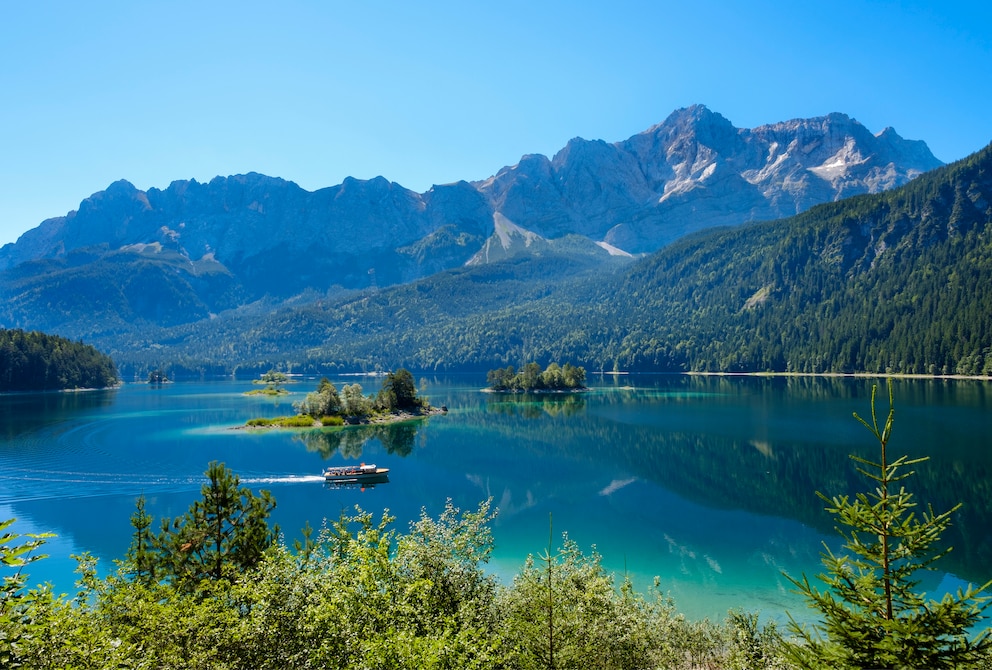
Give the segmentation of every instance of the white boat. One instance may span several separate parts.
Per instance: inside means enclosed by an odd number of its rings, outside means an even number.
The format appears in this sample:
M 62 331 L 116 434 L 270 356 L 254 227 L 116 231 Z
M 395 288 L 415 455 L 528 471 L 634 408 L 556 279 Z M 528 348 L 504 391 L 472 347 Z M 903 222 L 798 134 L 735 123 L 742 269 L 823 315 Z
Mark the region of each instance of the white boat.
M 374 464 L 353 465 L 329 467 L 323 473 L 326 482 L 339 483 L 379 483 L 387 481 L 389 469 L 378 467 Z

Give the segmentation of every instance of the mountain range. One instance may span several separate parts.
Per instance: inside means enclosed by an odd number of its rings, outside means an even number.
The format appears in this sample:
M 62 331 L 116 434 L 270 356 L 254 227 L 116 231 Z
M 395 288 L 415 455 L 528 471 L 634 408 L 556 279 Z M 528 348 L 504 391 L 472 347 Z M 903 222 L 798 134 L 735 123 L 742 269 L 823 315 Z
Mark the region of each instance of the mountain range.
M 815 205 L 896 188 L 941 165 L 922 141 L 903 140 L 890 127 L 875 135 L 843 113 L 741 129 L 701 105 L 676 111 L 661 123 L 620 143 L 574 139 L 552 158 L 531 154 L 483 181 L 436 185 L 420 195 L 381 177 L 366 181 L 349 178 L 339 185 L 309 192 L 286 180 L 254 174 L 215 178 L 208 183 L 176 181 L 163 190 L 142 191 L 122 180 L 84 200 L 75 212 L 45 221 L 0 250 L 1 324 L 86 339 L 124 357 L 149 348 L 180 358 L 192 355 L 182 342 L 210 340 L 204 333 L 223 333 L 234 341 L 255 342 L 230 364 L 244 364 L 279 353 L 258 345 L 268 337 L 247 335 L 279 313 L 334 308 L 336 314 L 350 313 L 358 332 L 374 327 L 376 316 L 354 306 L 384 299 L 389 290 L 400 295 L 430 278 L 464 298 L 458 309 L 471 311 L 472 295 L 485 295 L 508 307 L 530 295 L 547 294 L 592 275 L 606 278 L 685 237 L 708 229 L 767 221 L 802 213 Z M 330 345 L 317 331 L 293 345 L 298 353 Z
M 686 236 L 649 255 L 610 270 L 568 254 L 519 255 L 497 263 L 442 272 L 404 285 L 277 309 L 273 312 L 169 329 L 165 347 L 135 361 L 170 360 L 198 370 L 203 361 L 222 361 L 228 353 L 241 362 L 293 361 L 299 371 L 383 369 L 398 365 L 417 370 L 483 370 L 531 362 L 565 361 L 607 371 L 848 373 L 992 376 L 992 145 L 967 158 L 931 171 L 898 188 L 818 205 L 793 217 L 705 231 Z

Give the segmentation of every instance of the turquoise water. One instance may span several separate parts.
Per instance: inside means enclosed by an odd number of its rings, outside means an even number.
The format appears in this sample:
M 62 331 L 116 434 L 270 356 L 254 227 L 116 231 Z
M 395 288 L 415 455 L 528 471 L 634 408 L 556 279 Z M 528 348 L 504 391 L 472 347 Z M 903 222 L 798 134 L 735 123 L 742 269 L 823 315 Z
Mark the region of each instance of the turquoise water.
M 376 513 L 388 507 L 401 530 L 423 510 L 436 516 L 448 501 L 469 510 L 490 496 L 500 513 L 493 527 L 497 547 L 490 569 L 509 580 L 530 553 L 539 554 L 566 532 L 586 552 L 596 548 L 610 572 L 629 575 L 643 591 L 659 576 L 662 588 L 689 617 L 721 619 L 735 606 L 780 619 L 786 609 L 802 618 L 807 612 L 781 573 L 816 575 L 823 541 L 836 544 L 833 524 L 814 492 L 844 493 L 863 486 L 847 454 L 874 455 L 871 435 L 852 418 L 852 412 L 868 415 L 872 379 L 655 376 L 591 376 L 589 393 L 563 396 L 508 397 L 481 392 L 482 376 L 422 378 L 423 393 L 450 412 L 421 422 L 380 428 L 331 431 L 231 430 L 251 417 L 285 415 L 317 382 L 312 379 L 288 386 L 293 394 L 276 399 L 243 396 L 253 385 L 248 381 L 181 382 L 157 387 L 134 383 L 110 392 L 0 396 L 0 518 L 18 517 L 17 532 L 56 532 L 46 549 L 50 557 L 31 566 L 31 582 L 52 581 L 59 591 L 73 592 L 73 553 L 89 551 L 108 569 L 128 548 L 135 497 L 143 493 L 153 516 L 179 516 L 197 496 L 209 461 L 224 461 L 249 487 L 270 489 L 279 503 L 273 516 L 290 542 L 307 522 L 316 527 L 357 505 Z M 890 454 L 930 455 L 908 487 L 939 511 L 963 501 L 948 540 L 955 548 L 923 585 L 934 592 L 992 577 L 992 448 L 992 384 L 973 381 L 896 380 L 897 415 Z M 318 476 L 323 466 L 362 460 L 390 468 L 390 482 L 363 490 L 328 488 Z M 358 380 L 369 393 L 378 387 L 375 378 L 333 378 L 338 387 Z M 888 411 L 884 390 L 879 412 Z

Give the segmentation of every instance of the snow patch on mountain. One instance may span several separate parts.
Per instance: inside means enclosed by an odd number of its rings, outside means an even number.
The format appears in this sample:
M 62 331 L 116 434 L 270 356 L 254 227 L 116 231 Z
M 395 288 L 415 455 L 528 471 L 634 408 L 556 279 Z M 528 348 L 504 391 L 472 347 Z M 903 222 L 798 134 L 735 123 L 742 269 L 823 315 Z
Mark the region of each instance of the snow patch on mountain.
M 808 167 L 809 171 L 829 182 L 833 182 L 837 179 L 846 176 L 852 167 L 865 164 L 867 160 L 862 154 L 852 137 L 847 139 L 843 146 L 834 154 L 828 158 L 820 165 Z

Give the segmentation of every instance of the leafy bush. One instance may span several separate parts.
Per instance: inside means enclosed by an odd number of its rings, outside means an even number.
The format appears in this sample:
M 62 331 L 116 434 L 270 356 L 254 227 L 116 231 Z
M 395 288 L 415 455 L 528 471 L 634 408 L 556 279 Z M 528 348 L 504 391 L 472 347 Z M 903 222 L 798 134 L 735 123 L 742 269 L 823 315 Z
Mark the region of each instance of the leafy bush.
M 319 417 L 337 414 L 341 412 L 341 400 L 334 384 L 324 377 L 320 382 L 316 391 L 307 394 L 304 400 L 294 404 L 294 408 L 300 415 L 309 415 L 313 417 Z

